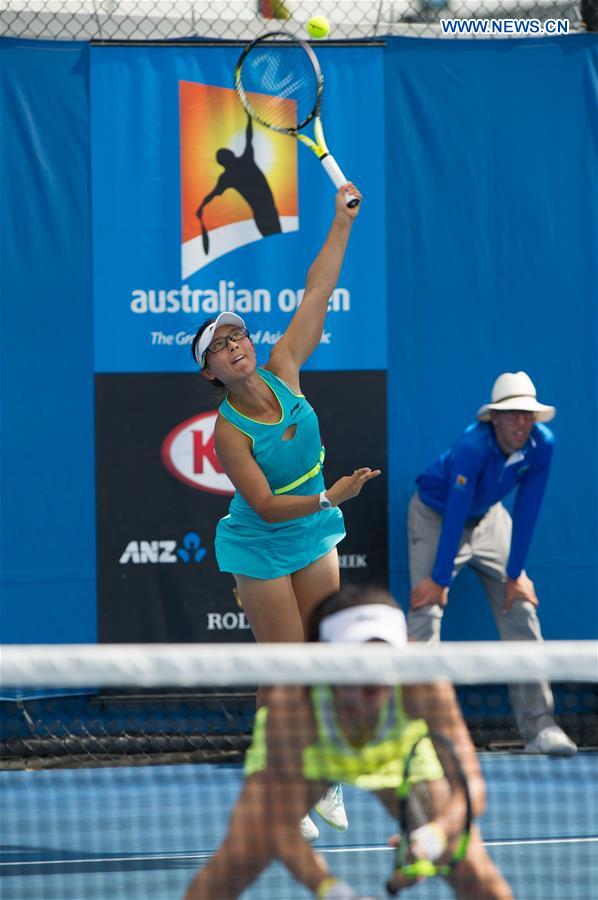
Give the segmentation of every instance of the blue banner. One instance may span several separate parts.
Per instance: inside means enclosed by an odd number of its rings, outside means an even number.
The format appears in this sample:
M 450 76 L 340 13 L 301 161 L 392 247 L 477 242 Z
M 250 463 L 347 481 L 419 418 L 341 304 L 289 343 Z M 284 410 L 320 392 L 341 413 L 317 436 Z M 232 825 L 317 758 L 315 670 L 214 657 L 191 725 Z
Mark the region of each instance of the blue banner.
M 227 308 L 245 316 L 262 363 L 287 325 L 302 296 L 307 271 L 324 240 L 334 212 L 334 188 L 314 155 L 292 138 L 250 123 L 234 91 L 233 72 L 240 49 L 224 47 L 91 48 L 92 174 L 94 271 L 95 368 L 97 372 L 179 372 L 193 368 L 188 345 L 201 322 Z M 364 193 L 363 207 L 353 233 L 337 289 L 333 292 L 321 344 L 305 367 L 317 370 L 386 369 L 386 307 L 383 96 L 383 63 L 382 48 L 317 48 L 325 80 L 322 121 L 329 146 L 346 174 Z M 356 116 L 367 108 L 369 140 L 356 140 Z
M 77 42 L 0 40 L 0 44 L 2 69 L 0 181 L 2 185 L 0 292 L 0 381 L 3 385 L 1 418 L 0 589 L 0 632 L 4 643 L 96 642 L 96 585 L 94 447 L 91 286 L 88 45 Z
M 596 636 L 598 584 L 598 482 L 597 355 L 598 211 L 598 132 L 595 113 L 598 96 L 598 36 L 574 35 L 561 38 L 477 41 L 389 38 L 385 54 L 389 180 L 401 202 L 388 205 L 389 283 L 400 287 L 400 303 L 389 298 L 389 329 L 393 337 L 393 352 L 389 360 L 389 395 L 390 561 L 392 590 L 405 603 L 408 596 L 407 547 L 407 507 L 417 476 L 473 422 L 477 409 L 490 398 L 491 385 L 501 372 L 527 370 L 544 401 L 558 408 L 550 427 L 557 437 L 554 463 L 526 566 L 538 592 L 544 637 L 552 639 Z M 451 639 L 482 639 L 496 634 L 488 609 L 474 578 L 458 577 L 443 622 L 443 637 Z M 564 598 L 575 598 L 566 615 Z

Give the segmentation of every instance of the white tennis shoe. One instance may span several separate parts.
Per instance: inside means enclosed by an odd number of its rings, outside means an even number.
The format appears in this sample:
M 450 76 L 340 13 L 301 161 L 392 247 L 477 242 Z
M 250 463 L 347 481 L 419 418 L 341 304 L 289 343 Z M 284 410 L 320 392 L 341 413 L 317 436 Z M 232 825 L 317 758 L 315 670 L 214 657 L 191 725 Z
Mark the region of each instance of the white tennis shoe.
M 307 813 L 300 821 L 300 829 L 302 837 L 308 842 L 310 843 L 316 840 L 319 836 L 319 830 L 309 815 Z
M 525 748 L 525 752 L 531 754 L 544 754 L 552 756 L 562 756 L 566 757 L 574 755 L 577 751 L 577 747 L 558 725 L 548 726 L 541 730 L 535 738 L 526 744 Z
M 345 832 L 348 828 L 348 820 L 344 806 L 342 789 L 340 784 L 336 784 L 329 789 L 326 794 L 315 806 L 315 810 L 326 823 L 337 830 Z

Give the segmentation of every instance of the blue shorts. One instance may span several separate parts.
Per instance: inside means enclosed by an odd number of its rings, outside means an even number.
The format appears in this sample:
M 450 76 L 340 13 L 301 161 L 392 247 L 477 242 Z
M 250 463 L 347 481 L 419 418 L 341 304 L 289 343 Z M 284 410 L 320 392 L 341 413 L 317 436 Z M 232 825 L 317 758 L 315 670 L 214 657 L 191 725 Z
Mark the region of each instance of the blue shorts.
M 295 573 L 325 555 L 343 539 L 345 535 L 343 515 L 339 507 L 328 510 L 323 510 L 308 516 L 273 525 L 241 524 L 230 514 L 219 521 L 216 532 L 215 545 L 216 556 L 220 571 L 249 576 L 260 579 L 271 579 Z

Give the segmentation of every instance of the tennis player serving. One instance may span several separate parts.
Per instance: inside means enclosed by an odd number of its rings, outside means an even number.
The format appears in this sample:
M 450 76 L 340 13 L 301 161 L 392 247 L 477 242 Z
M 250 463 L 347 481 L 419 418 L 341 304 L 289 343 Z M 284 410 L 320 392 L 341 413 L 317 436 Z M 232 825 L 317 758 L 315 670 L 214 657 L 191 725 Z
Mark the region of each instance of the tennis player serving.
M 241 602 L 257 642 L 302 642 L 308 616 L 321 599 L 339 588 L 340 578 L 336 545 L 346 536 L 340 505 L 359 494 L 366 483 L 381 473 L 363 466 L 326 488 L 322 470 L 324 455 L 317 416 L 301 391 L 299 370 L 320 342 L 330 295 L 336 286 L 351 229 L 360 207 L 347 208 L 345 194 L 347 189 L 362 199 L 354 184 L 347 183 L 336 194 L 334 219 L 324 244 L 308 272 L 303 300 L 263 368 L 257 367 L 255 351 L 243 319 L 233 313 L 222 313 L 199 329 L 192 344 L 192 353 L 205 378 L 228 390 L 215 424 L 215 445 L 218 458 L 236 490 L 227 516 L 220 520 L 216 531 L 215 550 L 220 571 L 233 573 Z M 348 825 L 339 786 L 330 790 L 316 809 L 331 826 L 344 831 Z M 302 823 L 305 838 L 314 840 L 319 834 L 315 825 L 307 815 Z M 264 689 L 258 690 L 258 707 L 265 701 Z

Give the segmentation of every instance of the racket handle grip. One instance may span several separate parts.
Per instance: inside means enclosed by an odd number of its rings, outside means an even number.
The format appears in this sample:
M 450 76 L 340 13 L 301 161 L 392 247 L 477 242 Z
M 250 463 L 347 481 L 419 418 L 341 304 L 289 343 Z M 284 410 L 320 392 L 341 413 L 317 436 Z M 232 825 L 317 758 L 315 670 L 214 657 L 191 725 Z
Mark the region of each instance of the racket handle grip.
M 337 188 L 338 189 L 347 183 L 347 179 L 331 154 L 326 154 L 321 160 L 321 164 Z M 345 191 L 346 207 L 353 208 L 361 203 L 359 198 L 347 191 Z

